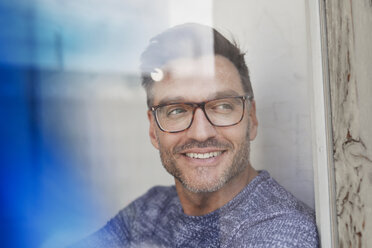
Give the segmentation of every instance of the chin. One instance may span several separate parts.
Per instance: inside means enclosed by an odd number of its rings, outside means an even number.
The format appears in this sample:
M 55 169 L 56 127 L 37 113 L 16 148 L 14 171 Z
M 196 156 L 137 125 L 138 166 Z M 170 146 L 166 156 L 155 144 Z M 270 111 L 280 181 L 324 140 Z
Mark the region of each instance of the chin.
M 195 193 L 210 193 L 218 191 L 221 187 L 222 188 L 224 184 L 208 185 L 191 185 L 184 182 L 181 182 L 184 188 L 185 188 L 189 191 Z
M 185 177 L 181 176 L 180 178 L 176 178 L 180 181 L 184 188 L 194 193 L 209 193 L 217 191 L 223 187 L 226 183 L 227 182 L 226 178 L 221 175 L 215 177 L 211 177 L 211 175 L 207 173 L 203 173 L 202 171 L 198 170 L 198 172 L 194 175 L 190 175 L 189 177 Z

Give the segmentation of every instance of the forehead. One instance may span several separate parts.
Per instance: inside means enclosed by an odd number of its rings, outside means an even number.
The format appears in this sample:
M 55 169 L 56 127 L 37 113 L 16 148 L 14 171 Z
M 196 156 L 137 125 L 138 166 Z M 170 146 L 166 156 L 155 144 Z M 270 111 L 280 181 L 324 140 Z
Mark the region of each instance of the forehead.
M 155 82 L 152 91 L 154 101 L 154 105 L 160 104 L 173 101 L 189 101 L 196 102 L 203 101 L 226 95 L 243 95 L 244 92 L 238 70 L 236 68 L 227 58 L 218 55 L 216 56 L 206 56 L 195 59 L 182 59 L 174 60 L 169 63 L 163 68 L 164 72 L 164 79 L 158 82 Z

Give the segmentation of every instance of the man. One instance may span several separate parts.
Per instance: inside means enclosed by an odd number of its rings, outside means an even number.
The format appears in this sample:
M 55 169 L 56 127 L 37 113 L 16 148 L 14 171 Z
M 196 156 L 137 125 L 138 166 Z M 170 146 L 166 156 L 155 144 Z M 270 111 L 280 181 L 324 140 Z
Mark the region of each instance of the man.
M 244 56 L 239 49 L 214 29 L 198 24 L 184 24 L 170 29 L 153 38 L 141 58 L 142 82 L 147 93 L 148 117 L 150 124 L 149 133 L 152 144 L 159 150 L 162 163 L 165 168 L 175 179 L 175 187 L 154 187 L 121 211 L 100 230 L 80 243 L 77 247 L 318 247 L 318 238 L 313 212 L 284 189 L 264 171 L 258 172 L 252 167 L 249 158 L 250 142 L 256 138 L 258 124 L 256 116 L 256 108 L 247 67 L 244 61 Z

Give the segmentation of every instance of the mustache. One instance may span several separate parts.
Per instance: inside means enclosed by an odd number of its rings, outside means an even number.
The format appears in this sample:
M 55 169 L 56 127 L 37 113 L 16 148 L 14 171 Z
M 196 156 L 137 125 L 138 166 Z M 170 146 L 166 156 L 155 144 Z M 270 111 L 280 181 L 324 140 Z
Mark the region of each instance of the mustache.
M 201 142 L 196 140 L 190 140 L 183 144 L 174 148 L 173 152 L 174 154 L 178 153 L 182 153 L 185 150 L 193 148 L 203 148 L 210 147 L 222 149 L 232 149 L 233 147 L 232 143 L 218 141 L 218 140 L 214 138 L 210 138 L 206 140 Z

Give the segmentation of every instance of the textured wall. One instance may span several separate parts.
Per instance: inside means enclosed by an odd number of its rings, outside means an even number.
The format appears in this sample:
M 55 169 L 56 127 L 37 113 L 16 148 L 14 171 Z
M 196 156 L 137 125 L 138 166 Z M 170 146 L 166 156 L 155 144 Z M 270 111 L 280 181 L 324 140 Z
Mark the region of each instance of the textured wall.
M 366 0 L 354 1 L 350 0 L 325 0 L 328 43 L 329 71 L 332 117 L 335 172 L 336 184 L 336 200 L 338 227 L 338 247 L 371 247 L 372 241 L 372 199 L 371 195 L 372 183 L 372 84 L 372 31 L 372 0 Z

